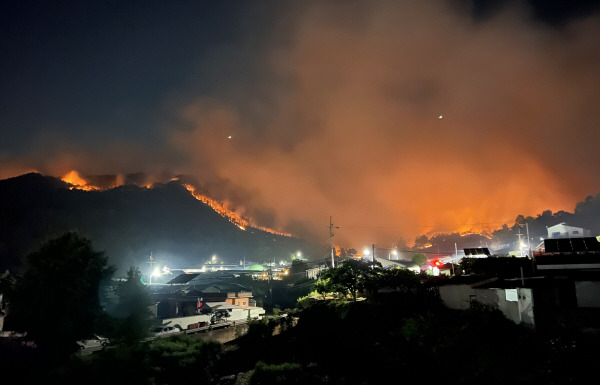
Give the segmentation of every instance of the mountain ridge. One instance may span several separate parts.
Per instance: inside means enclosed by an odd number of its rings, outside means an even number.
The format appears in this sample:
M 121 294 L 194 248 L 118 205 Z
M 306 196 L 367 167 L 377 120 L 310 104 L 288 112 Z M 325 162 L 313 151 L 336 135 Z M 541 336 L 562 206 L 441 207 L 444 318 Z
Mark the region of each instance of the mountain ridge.
M 0 219 L 0 270 L 23 268 L 23 257 L 38 247 L 45 239 L 60 235 L 62 232 L 74 230 L 89 238 L 97 250 L 105 251 L 111 264 L 123 271 L 134 265 L 145 269 L 150 256 L 157 261 L 176 267 L 191 267 L 200 266 L 214 255 L 223 263 L 236 264 L 243 260 L 262 262 L 286 258 L 300 250 L 307 256 L 316 249 L 308 241 L 293 237 L 270 233 L 260 229 L 251 227 L 244 230 L 199 200 L 179 181 L 175 180 L 165 183 L 158 183 L 149 188 L 128 184 L 104 190 L 79 190 L 58 178 L 35 173 L 30 173 L 0 181 L 0 210 L 4 213 Z

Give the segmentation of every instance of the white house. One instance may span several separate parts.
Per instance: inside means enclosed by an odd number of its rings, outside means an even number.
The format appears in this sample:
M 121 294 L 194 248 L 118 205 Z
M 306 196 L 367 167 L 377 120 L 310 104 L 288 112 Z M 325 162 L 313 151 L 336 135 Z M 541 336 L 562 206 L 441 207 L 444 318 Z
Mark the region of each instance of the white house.
M 568 226 L 564 222 L 553 226 L 547 227 L 548 234 L 548 238 L 570 238 L 587 237 L 591 236 L 591 231 L 578 227 Z

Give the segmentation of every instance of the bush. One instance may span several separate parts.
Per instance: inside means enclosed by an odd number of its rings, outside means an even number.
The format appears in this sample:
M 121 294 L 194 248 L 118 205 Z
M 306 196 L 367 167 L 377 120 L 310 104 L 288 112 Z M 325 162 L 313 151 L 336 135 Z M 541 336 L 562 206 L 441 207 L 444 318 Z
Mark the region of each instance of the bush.
M 311 366 L 305 367 L 299 364 L 286 362 L 279 364 L 267 364 L 260 360 L 256 365 L 249 381 L 249 385 L 294 384 L 311 384 L 315 385 L 327 382 L 327 377 L 319 373 L 315 372 Z

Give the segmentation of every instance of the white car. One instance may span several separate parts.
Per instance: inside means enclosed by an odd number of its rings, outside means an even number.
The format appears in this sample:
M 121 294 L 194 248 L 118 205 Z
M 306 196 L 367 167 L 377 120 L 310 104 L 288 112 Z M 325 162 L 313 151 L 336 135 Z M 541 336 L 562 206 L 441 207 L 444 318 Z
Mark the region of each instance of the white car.
M 156 337 L 160 337 L 173 334 L 176 334 L 180 332 L 180 329 L 177 328 L 173 326 L 161 326 L 155 328 L 151 330 L 151 333 Z
M 103 337 L 96 335 L 95 334 L 93 338 L 77 341 L 77 343 L 82 350 L 85 349 L 101 349 L 109 343 L 109 342 L 108 338 Z

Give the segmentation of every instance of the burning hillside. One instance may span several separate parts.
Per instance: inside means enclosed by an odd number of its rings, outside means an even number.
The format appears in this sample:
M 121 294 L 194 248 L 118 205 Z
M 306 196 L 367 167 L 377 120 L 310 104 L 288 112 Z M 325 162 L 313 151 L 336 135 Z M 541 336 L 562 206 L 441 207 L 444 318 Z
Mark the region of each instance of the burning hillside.
M 228 219 L 232 223 L 236 225 L 239 229 L 245 230 L 249 223 L 248 221 L 244 219 L 236 213 L 234 211 L 230 210 L 218 201 L 196 191 L 196 188 L 190 184 L 184 183 L 183 186 L 197 199 L 201 201 L 209 206 L 215 211 L 223 217 Z
M 86 191 L 90 191 L 99 190 L 99 188 L 90 184 L 75 171 L 73 170 L 61 177 L 61 178 L 65 183 L 69 184 L 71 189 L 77 189 Z
M 291 237 L 291 234 L 281 232 L 265 227 L 252 224 L 233 210 L 228 208 L 226 205 L 212 198 L 205 194 L 200 193 L 197 188 L 190 184 L 183 182 L 177 178 L 173 179 L 181 182 L 184 187 L 189 191 L 192 196 L 210 207 L 217 213 L 228 220 L 242 230 L 246 230 L 249 226 L 269 233 L 284 236 Z M 87 191 L 98 191 L 110 189 L 118 187 L 124 184 L 124 177 L 117 175 L 87 176 L 81 176 L 77 171 L 73 170 L 61 177 L 62 180 L 69 185 L 71 189 L 77 189 Z M 151 188 L 152 184 L 145 182 L 142 184 L 128 180 L 129 183 L 137 185 L 141 187 Z

